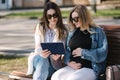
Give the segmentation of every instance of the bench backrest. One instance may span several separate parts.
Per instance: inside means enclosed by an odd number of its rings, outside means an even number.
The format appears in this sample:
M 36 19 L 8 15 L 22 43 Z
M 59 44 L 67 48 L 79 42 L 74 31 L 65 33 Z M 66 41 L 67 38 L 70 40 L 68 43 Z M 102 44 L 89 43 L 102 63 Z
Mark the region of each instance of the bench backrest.
M 106 34 L 108 41 L 108 52 L 107 61 L 107 65 L 111 65 L 120 64 L 120 25 L 100 25 L 104 30 Z

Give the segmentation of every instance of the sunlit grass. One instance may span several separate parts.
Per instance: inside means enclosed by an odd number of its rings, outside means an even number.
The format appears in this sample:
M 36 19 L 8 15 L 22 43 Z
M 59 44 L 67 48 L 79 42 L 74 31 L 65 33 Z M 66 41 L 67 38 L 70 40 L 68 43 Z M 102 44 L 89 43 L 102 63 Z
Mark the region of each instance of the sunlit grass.
M 27 57 L 25 56 L 17 57 L 19 56 L 12 56 L 4 55 L 0 55 L 0 72 L 10 72 L 15 70 L 22 71 L 28 70 L 27 69 Z
M 43 11 L 39 11 L 37 12 L 26 12 L 12 13 L 5 16 L 8 17 L 25 17 L 34 18 L 38 18 L 42 17 L 43 13 Z M 117 17 L 120 17 L 120 9 L 113 9 L 109 10 L 97 10 L 97 13 L 91 15 L 94 17 L 105 16 Z M 70 11 L 66 10 L 67 11 L 62 11 L 62 14 L 63 18 L 67 18 L 69 14 Z
M 120 17 L 120 9 L 115 9 L 117 10 L 114 9 L 112 10 L 98 10 L 96 14 L 92 15 L 95 16 L 107 16 L 116 17 Z

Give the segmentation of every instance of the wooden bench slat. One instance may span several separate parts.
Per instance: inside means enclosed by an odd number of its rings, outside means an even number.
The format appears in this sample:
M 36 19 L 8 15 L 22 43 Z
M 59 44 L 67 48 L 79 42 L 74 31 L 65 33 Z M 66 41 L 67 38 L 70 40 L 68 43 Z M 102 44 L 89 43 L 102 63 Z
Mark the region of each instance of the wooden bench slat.
M 111 65 L 120 64 L 120 25 L 100 25 L 104 30 L 106 34 L 108 41 L 108 52 L 107 61 L 107 65 Z

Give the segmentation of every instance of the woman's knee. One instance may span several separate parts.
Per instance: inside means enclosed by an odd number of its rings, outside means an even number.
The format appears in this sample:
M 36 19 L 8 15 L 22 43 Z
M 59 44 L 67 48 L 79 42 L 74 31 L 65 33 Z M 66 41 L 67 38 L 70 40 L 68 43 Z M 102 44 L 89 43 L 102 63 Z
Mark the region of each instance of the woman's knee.
M 95 78 L 89 75 L 83 75 L 79 74 L 75 75 L 77 74 L 73 74 L 69 76 L 66 80 L 95 80 Z
M 63 67 L 65 68 L 62 68 L 57 71 L 52 75 L 51 80 L 67 80 L 65 79 L 70 76 L 68 75 L 74 71 L 72 69 L 68 67 Z
M 59 79 L 61 76 L 61 72 L 60 71 L 56 71 L 55 74 L 54 72 L 51 78 L 51 80 L 61 80 Z
M 95 80 L 96 78 L 94 71 L 91 69 L 84 68 L 79 70 L 78 70 L 73 73 L 70 75 L 69 76 L 66 80 Z
M 33 65 L 36 65 L 42 61 L 41 59 L 43 58 L 39 55 L 35 55 L 33 59 Z

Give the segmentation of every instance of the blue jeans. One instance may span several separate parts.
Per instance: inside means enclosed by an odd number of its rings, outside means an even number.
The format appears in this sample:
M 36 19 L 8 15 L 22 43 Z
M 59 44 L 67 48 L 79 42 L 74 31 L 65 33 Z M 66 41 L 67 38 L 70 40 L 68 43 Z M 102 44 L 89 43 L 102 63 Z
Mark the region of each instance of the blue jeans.
M 44 58 L 39 55 L 36 55 L 33 60 L 34 73 L 33 74 L 33 80 L 45 80 L 52 75 L 55 71 L 56 70 L 52 67 L 51 63 L 48 58 Z

